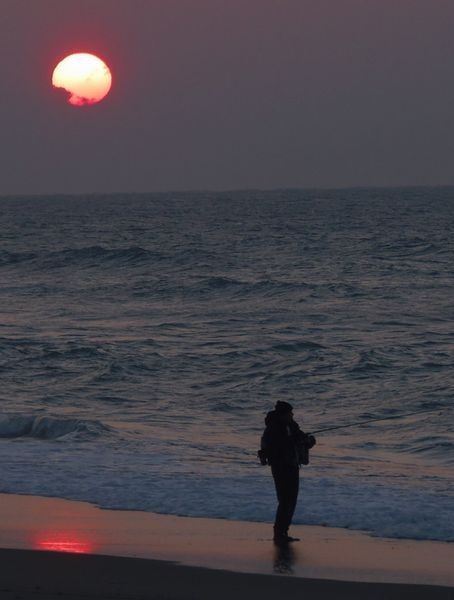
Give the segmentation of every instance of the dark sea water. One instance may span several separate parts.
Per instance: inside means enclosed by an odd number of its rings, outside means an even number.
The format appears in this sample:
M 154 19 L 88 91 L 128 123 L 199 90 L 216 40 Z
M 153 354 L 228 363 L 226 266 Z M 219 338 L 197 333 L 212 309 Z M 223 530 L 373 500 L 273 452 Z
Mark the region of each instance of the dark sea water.
M 265 413 L 280 399 L 294 403 L 296 417 L 305 431 L 404 413 L 417 413 L 402 418 L 319 434 L 309 467 L 303 468 L 296 522 L 364 529 L 377 535 L 454 541 L 454 373 L 454 188 L 424 189 L 250 192 L 0 198 L 1 243 L 0 252 L 0 412 L 1 492 L 49 495 L 92 501 L 100 506 L 270 522 L 274 516 L 274 490 L 268 469 L 255 460 Z

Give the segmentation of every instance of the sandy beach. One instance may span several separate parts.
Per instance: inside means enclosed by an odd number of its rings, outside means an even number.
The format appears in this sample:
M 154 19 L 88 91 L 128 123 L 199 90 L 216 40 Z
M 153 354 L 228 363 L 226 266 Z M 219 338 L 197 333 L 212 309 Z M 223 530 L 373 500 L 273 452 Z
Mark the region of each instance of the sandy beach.
M 0 598 L 105 598 L 230 598 L 234 592 L 236 598 L 290 598 L 309 593 L 325 598 L 454 598 L 454 548 L 454 544 L 373 538 L 361 533 L 329 528 L 296 526 L 293 530 L 302 540 L 286 548 L 277 548 L 270 540 L 270 524 L 177 517 L 138 512 L 102 510 L 86 503 L 29 496 L 0 495 L 0 539 L 3 573 Z

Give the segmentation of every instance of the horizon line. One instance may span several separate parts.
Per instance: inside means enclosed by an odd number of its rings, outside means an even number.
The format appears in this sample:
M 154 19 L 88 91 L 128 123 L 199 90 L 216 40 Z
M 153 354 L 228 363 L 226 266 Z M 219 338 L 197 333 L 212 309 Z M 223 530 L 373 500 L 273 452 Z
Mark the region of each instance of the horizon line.
M 363 185 L 341 186 L 305 186 L 301 187 L 297 186 L 265 188 L 256 187 L 232 188 L 209 188 L 177 189 L 146 191 L 107 191 L 63 192 L 53 191 L 55 192 L 17 193 L 0 193 L 0 199 L 10 199 L 28 197 L 33 198 L 54 197 L 58 196 L 67 197 L 98 196 L 138 196 L 155 195 L 178 194 L 218 194 L 241 193 L 258 193 L 295 192 L 333 191 L 376 190 L 392 190 L 443 189 L 454 188 L 454 183 L 450 184 L 411 184 L 389 185 Z

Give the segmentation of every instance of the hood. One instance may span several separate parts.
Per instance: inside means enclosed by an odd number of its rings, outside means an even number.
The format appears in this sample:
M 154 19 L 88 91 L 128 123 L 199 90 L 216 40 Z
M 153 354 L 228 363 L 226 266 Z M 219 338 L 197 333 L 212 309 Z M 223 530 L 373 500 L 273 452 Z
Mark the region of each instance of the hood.
M 285 425 L 283 423 L 280 419 L 278 413 L 274 410 L 268 412 L 265 418 L 265 427 L 278 427 L 284 429 Z M 288 426 L 293 434 L 299 430 L 299 426 L 297 422 L 293 420 L 288 425 Z
M 278 415 L 275 410 L 273 410 L 268 412 L 265 418 L 265 424 L 267 427 L 280 425 L 282 423 L 280 420 Z

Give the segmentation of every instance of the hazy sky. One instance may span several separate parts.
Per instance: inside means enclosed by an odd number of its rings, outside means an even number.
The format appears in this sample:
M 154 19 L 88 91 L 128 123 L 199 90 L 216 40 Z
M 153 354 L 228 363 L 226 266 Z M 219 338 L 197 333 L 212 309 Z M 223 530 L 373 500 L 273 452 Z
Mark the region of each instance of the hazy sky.
M 0 128 L 0 194 L 67 192 L 151 191 L 158 190 L 426 184 L 454 184 L 454 0 L 0 0 L 0 65 L 1 105 Z M 72 51 L 98 52 L 110 64 L 115 82 L 110 96 L 101 104 L 83 108 L 72 108 L 50 85 L 52 69 L 59 60 Z

